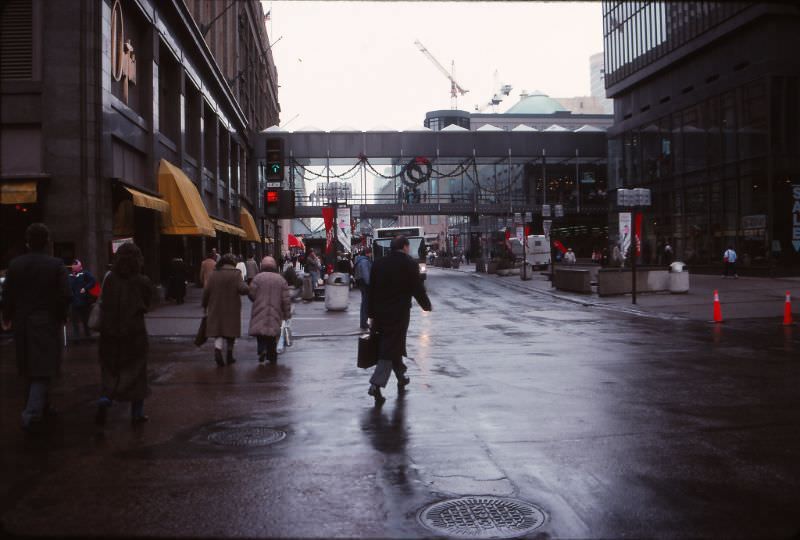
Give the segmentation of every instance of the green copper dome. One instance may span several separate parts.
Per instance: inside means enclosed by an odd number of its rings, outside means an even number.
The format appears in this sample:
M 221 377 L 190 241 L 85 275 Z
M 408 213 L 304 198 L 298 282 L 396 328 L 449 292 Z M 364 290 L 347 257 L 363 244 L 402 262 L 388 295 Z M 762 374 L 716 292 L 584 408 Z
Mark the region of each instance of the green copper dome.
M 504 114 L 553 114 L 557 112 L 568 112 L 568 110 L 557 101 L 551 98 L 539 91 L 535 91 L 527 95 L 523 95 L 520 101 L 507 110 Z

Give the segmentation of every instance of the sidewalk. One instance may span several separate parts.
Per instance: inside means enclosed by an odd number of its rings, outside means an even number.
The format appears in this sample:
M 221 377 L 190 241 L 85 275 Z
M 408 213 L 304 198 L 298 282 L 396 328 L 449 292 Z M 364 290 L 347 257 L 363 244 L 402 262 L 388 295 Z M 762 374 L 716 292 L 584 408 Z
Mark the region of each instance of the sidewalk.
M 530 280 L 522 281 L 518 275 L 504 277 L 482 273 L 475 273 L 475 264 L 467 264 L 454 271 L 469 273 L 480 279 L 495 280 L 501 285 L 525 292 L 531 292 L 583 305 L 666 319 L 683 319 L 703 321 L 712 320 L 713 291 L 718 289 L 724 319 L 771 318 L 782 321 L 784 309 L 785 293 L 789 290 L 793 299 L 793 318 L 797 323 L 800 318 L 800 278 L 779 278 L 741 277 L 737 279 L 724 279 L 720 276 L 690 274 L 690 291 L 685 294 L 655 293 L 638 293 L 636 306 L 631 304 L 631 295 L 600 297 L 595 293 L 588 295 L 555 290 L 551 285 L 546 272 L 533 272 Z

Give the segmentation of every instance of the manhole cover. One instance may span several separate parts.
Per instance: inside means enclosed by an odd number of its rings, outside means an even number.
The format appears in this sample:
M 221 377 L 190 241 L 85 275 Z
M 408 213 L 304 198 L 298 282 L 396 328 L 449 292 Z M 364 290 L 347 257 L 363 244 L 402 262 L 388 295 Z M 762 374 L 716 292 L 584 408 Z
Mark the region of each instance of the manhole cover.
M 514 499 L 489 496 L 469 496 L 438 502 L 424 509 L 417 515 L 421 524 L 432 531 L 453 537 L 468 538 L 510 538 L 524 535 L 540 527 L 545 522 L 545 514 L 541 509 L 529 503 Z
M 263 446 L 275 443 L 285 438 L 287 434 L 282 431 L 264 427 L 246 427 L 244 428 L 235 428 L 213 433 L 208 437 L 209 441 L 216 444 L 228 446 Z

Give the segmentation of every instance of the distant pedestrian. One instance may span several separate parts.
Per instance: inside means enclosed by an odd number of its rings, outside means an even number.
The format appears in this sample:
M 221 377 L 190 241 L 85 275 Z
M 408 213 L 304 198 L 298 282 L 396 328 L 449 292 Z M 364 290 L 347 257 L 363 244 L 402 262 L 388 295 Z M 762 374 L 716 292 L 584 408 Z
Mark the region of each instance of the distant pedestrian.
M 291 318 L 291 301 L 289 287 L 286 281 L 278 272 L 277 263 L 273 257 L 267 256 L 262 259 L 261 266 L 262 272 L 257 275 L 250 286 L 248 296 L 253 303 L 249 328 L 249 335 L 257 338 L 258 362 L 262 363 L 267 360 L 271 363 L 277 363 L 277 340 L 280 335 L 283 321 Z
M 49 394 L 51 380 L 59 374 L 63 350 L 62 333 L 72 295 L 66 270 L 61 260 L 45 254 L 50 232 L 43 223 L 33 223 L 26 229 L 25 238 L 29 253 L 14 258 L 10 263 L 3 289 L 3 329 L 13 331 L 18 369 L 27 386 L 27 403 L 21 416 L 23 429 L 33 431 L 40 427 L 42 423 L 54 410 L 50 405 Z
M 142 274 L 143 258 L 141 251 L 134 243 L 129 242 L 120 246 L 116 253 L 113 268 L 104 283 L 100 301 L 100 338 L 98 352 L 101 368 L 101 380 L 102 388 L 95 419 L 98 425 L 105 425 L 107 412 L 114 401 L 131 401 L 131 423 L 136 424 L 145 422 L 149 419 L 144 413 L 144 400 L 150 393 L 147 378 L 148 337 L 144 316 L 151 304 L 153 286 L 149 278 Z
M 247 281 L 247 269 L 246 265 L 241 256 L 235 256 L 237 262 L 235 268 L 239 271 L 243 281 Z
M 420 275 L 418 263 L 409 256 L 410 246 L 408 239 L 402 235 L 392 238 L 390 254 L 375 261 L 371 269 L 368 299 L 368 312 L 373 324 L 373 329 L 378 337 L 378 364 L 371 378 L 368 394 L 374 397 L 376 406 L 386 401 L 379 390 L 387 384 L 393 370 L 398 381 L 398 391 L 402 393 L 411 380 L 403 374 L 407 369 L 402 360 L 406 347 L 406 336 L 410 320 L 411 298 L 415 298 L 424 311 L 431 311 L 432 307 Z
M 206 309 L 207 316 L 206 325 L 206 335 L 214 337 L 215 362 L 221 367 L 225 365 L 222 354 L 223 343 L 227 343 L 227 352 L 225 361 L 230 365 L 236 361 L 233 355 L 235 339 L 241 336 L 241 300 L 240 296 L 248 293 L 249 289 L 247 285 L 241 278 L 239 271 L 235 269 L 236 261 L 232 255 L 226 254 L 220 258 L 216 268 L 209 276 L 203 292 L 202 307 Z
M 219 261 L 221 257 L 216 248 L 212 248 L 211 251 L 210 257 L 214 259 L 215 261 L 216 262 L 220 262 Z
M 209 277 L 216 267 L 217 263 L 215 256 L 215 250 L 212 250 L 207 256 L 201 263 L 199 275 L 199 282 L 201 287 L 205 288 Z
M 186 285 L 187 273 L 186 266 L 181 256 L 177 256 L 171 260 L 170 271 L 170 277 L 169 277 L 166 297 L 175 300 L 176 304 L 183 304 L 186 294 Z
M 667 265 L 670 265 L 674 260 L 674 252 L 672 247 L 670 243 L 667 241 L 663 249 L 664 259 Z
M 370 281 L 370 274 L 372 269 L 371 248 L 366 248 L 363 253 L 357 256 L 355 261 L 354 274 L 355 283 L 361 293 L 360 320 L 360 328 L 363 330 L 368 330 L 369 289 Z
M 307 255 L 305 259 L 305 271 L 311 275 L 312 279 L 312 286 L 316 288 L 318 284 L 320 278 L 321 268 L 321 263 L 315 252 L 312 250 L 310 250 Z
M 576 257 L 572 249 L 573 248 L 568 248 L 566 253 L 564 254 L 563 261 L 567 264 L 572 265 L 576 263 Z
M 733 247 L 729 245 L 727 249 L 723 255 L 723 260 L 725 267 L 723 278 L 731 276 L 738 279 L 738 275 L 736 271 L 736 264 L 738 257 L 736 252 Z
M 89 316 L 92 304 L 97 300 L 90 292 L 95 286 L 97 282 L 93 275 L 83 267 L 81 261 L 74 259 L 72 266 L 72 271 L 69 277 L 69 281 L 72 292 L 72 299 L 70 316 L 73 332 L 73 338 L 77 340 L 80 336 L 80 327 L 83 327 L 85 338 L 91 337 L 91 331 L 88 324 Z
M 259 268 L 257 263 L 254 258 L 254 255 L 251 253 L 248 258 L 245 262 L 246 272 L 246 281 L 248 285 L 252 282 L 253 278 L 259 273 Z

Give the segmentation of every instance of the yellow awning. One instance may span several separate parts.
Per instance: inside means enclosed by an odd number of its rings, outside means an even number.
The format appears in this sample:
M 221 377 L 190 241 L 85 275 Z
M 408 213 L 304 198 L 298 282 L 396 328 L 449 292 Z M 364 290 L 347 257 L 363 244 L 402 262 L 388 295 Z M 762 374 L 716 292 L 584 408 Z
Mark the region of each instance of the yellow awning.
M 211 222 L 213 226 L 217 231 L 222 232 L 236 236 L 245 237 L 246 235 L 245 231 L 241 228 L 237 227 L 234 225 L 218 220 L 214 218 L 210 218 Z
M 37 181 L 15 181 L 13 182 L 3 182 L 0 186 L 0 204 L 28 204 L 37 202 Z
M 169 204 L 164 200 L 139 191 L 132 188 L 124 187 L 132 195 L 133 205 L 165 213 L 169 211 Z
M 240 222 L 243 228 L 246 233 L 245 240 L 259 243 L 261 242 L 261 238 L 253 216 L 247 209 L 241 207 L 240 218 Z
M 162 234 L 173 235 L 197 235 L 215 237 L 215 231 L 197 188 L 181 169 L 162 158 L 159 165 L 158 182 L 159 192 L 168 204 L 168 210 L 162 215 Z

